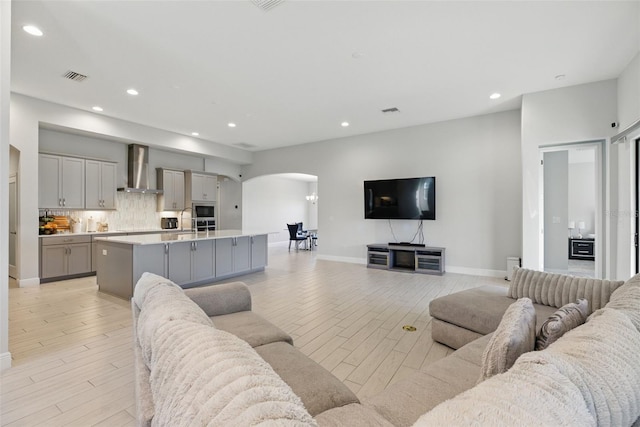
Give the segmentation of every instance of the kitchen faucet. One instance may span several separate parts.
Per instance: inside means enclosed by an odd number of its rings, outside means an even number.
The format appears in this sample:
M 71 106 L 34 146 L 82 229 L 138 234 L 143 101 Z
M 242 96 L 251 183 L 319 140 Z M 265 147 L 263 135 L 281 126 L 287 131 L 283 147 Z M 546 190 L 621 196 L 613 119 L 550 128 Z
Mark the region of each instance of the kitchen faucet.
M 183 231 L 183 214 L 186 210 L 190 210 L 193 208 L 189 207 L 185 207 L 185 208 L 181 210 L 180 215 L 180 230 Z M 191 227 L 192 232 L 193 231 L 193 227 Z M 192 223 L 193 225 L 193 222 Z

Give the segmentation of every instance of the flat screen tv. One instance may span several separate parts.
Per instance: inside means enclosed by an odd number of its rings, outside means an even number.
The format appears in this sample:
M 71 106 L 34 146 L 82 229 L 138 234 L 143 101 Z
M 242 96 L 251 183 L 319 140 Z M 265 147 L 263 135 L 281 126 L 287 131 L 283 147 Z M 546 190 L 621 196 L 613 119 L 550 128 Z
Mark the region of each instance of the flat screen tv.
M 435 220 L 436 216 L 435 177 L 414 178 L 364 181 L 364 205 L 365 219 L 402 219 Z

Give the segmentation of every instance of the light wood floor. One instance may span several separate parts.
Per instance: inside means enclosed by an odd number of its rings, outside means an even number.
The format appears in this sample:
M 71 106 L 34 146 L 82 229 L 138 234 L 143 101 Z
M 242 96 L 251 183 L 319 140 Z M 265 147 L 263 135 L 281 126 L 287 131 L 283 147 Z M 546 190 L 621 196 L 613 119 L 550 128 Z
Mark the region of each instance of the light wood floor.
M 293 336 L 296 347 L 336 375 L 361 398 L 372 395 L 448 354 L 453 350 L 431 341 L 428 302 L 435 297 L 486 284 L 505 285 L 504 280 L 447 273 L 443 277 L 368 269 L 361 265 L 316 260 L 315 251 L 288 252 L 286 247 L 274 246 L 269 249 L 269 265 L 264 272 L 243 276 L 242 280 L 250 286 L 253 298 L 253 310 L 274 323 Z M 38 288 L 17 288 L 9 286 L 9 347 L 14 359 L 12 368 L 2 373 L 0 384 L 0 425 L 5 426 L 88 426 L 93 425 L 114 426 L 135 425 L 131 315 L 128 302 L 98 292 L 94 277 L 43 284 Z M 417 332 L 402 331 L 402 325 L 415 325 Z

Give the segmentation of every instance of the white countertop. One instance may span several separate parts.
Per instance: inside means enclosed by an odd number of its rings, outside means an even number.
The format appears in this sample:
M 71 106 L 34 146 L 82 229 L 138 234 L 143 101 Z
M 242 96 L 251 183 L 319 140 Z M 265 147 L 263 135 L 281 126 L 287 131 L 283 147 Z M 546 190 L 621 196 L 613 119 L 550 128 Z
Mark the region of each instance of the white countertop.
M 127 234 L 131 235 L 136 234 L 149 234 L 172 233 L 190 233 L 190 230 L 168 229 L 146 229 L 144 230 L 112 230 L 105 232 L 85 232 L 77 233 L 63 232 L 59 232 L 54 234 L 44 235 L 39 235 L 40 238 L 56 237 L 63 236 L 86 236 L 107 237 L 111 235 L 118 234 Z
M 106 236 L 97 237 L 96 240 L 100 241 L 129 244 L 134 245 L 143 245 L 169 243 L 173 242 L 205 240 L 234 237 L 269 234 L 268 232 L 260 233 L 248 233 L 241 230 L 216 230 L 217 231 L 171 233 L 157 234 L 146 234 L 123 236 L 114 236 L 110 237 Z

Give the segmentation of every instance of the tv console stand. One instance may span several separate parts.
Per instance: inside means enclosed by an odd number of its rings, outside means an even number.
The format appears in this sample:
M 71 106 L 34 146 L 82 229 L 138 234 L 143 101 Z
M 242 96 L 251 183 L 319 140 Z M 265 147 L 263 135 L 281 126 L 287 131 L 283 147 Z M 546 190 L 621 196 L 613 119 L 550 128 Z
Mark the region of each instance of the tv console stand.
M 444 274 L 445 270 L 445 248 L 398 244 L 371 244 L 367 246 L 367 267 L 372 268 L 440 275 Z

